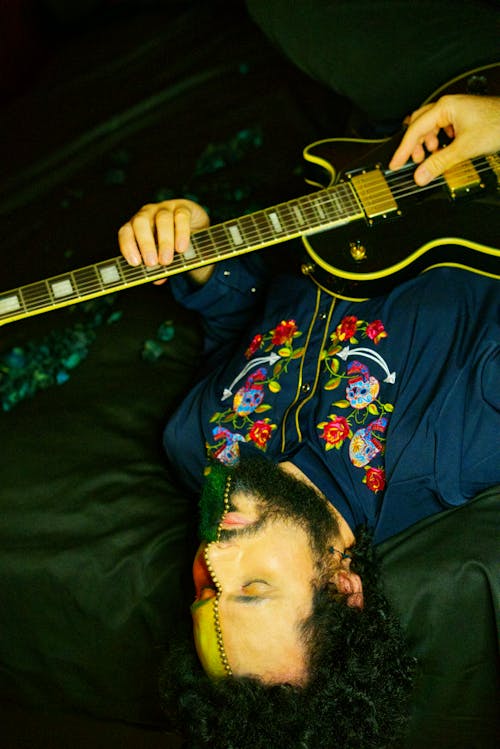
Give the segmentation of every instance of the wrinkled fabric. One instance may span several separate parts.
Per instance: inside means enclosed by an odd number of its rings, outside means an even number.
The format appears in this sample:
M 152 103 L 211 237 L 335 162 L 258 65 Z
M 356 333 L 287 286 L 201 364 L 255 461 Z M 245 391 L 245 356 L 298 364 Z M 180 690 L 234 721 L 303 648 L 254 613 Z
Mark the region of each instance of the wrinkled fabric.
M 283 274 L 271 279 L 260 276 L 256 260 L 220 263 L 207 286 L 193 290 L 185 278 L 171 285 L 180 302 L 201 314 L 206 333 L 207 365 L 201 369 L 203 377 L 186 398 L 165 428 L 164 443 L 169 457 L 184 482 L 195 492 L 201 487 L 207 444 L 211 455 L 226 463 L 236 462 L 240 453 L 262 452 L 275 461 L 290 460 L 296 463 L 354 527 L 363 522 L 374 528 L 375 542 L 380 542 L 425 517 L 469 500 L 477 493 L 500 482 L 498 379 L 500 375 L 498 281 L 458 269 L 434 269 L 396 288 L 389 295 L 361 302 L 335 301 L 306 278 Z

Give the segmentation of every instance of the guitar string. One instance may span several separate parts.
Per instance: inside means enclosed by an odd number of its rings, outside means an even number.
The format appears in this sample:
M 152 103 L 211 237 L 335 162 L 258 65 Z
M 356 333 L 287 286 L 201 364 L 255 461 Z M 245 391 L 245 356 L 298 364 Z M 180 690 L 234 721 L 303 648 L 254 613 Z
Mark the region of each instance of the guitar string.
M 87 296 L 94 291 L 112 292 L 115 287 L 121 288 L 135 281 L 147 281 L 158 272 L 158 267 L 149 269 L 144 266 L 135 267 L 129 266 L 120 255 L 116 261 L 107 261 L 73 271 L 19 288 L 17 291 L 27 290 L 31 286 L 46 286 L 51 282 L 73 280 L 78 290 L 64 295 L 52 302 L 52 294 L 46 289 L 37 296 L 33 295 L 28 308 L 32 310 L 47 306 L 48 299 L 51 307 L 59 302 L 76 301 L 82 296 Z M 316 193 L 298 198 L 276 206 L 274 210 L 282 210 L 297 202 L 304 211 L 314 211 L 314 208 L 324 207 L 335 199 L 334 190 L 343 186 L 348 183 L 341 183 L 318 193 L 321 197 Z M 401 175 L 401 169 L 396 172 L 386 172 L 387 180 L 391 185 L 399 182 L 400 192 L 390 191 L 394 197 L 406 196 L 447 184 L 445 178 L 438 178 L 425 187 L 418 187 L 413 180 L 409 181 L 406 174 Z M 102 282 L 96 282 L 95 278 L 96 270 L 99 266 L 110 265 L 120 261 L 124 262 L 122 273 L 126 276 L 115 283 L 107 285 Z M 265 214 L 273 213 L 273 207 L 235 220 L 216 225 L 200 233 L 206 236 L 212 234 L 216 229 L 224 232 L 224 228 L 247 219 L 251 220 L 262 219 L 267 220 Z M 210 255 L 204 259 L 203 255 L 207 250 L 207 245 L 203 246 L 203 239 L 197 240 L 195 250 L 203 262 L 217 258 L 222 252 L 226 258 L 228 253 L 215 246 L 212 235 L 206 244 L 210 245 Z M 267 224 L 264 228 L 268 236 L 264 238 L 262 228 L 257 227 L 254 231 L 255 237 L 260 241 L 266 242 L 278 237 Z M 179 259 L 174 268 L 170 264 L 166 275 L 170 274 L 180 266 L 181 270 L 188 269 L 194 265 L 190 260 L 184 261 L 179 255 L 175 255 Z M 70 276 L 84 273 L 93 274 L 95 279 L 90 279 L 86 282 L 77 282 L 74 278 L 70 280 Z M 379 195 L 387 195 L 387 189 L 372 190 L 369 197 L 371 201 Z M 243 254 L 246 250 L 239 252 L 237 246 L 226 238 L 225 244 L 238 254 Z M 455 176 L 468 175 L 470 166 L 466 163 L 463 169 L 455 172 Z M 482 168 L 475 168 L 478 174 L 486 170 L 492 171 L 487 161 Z M 357 208 L 356 202 L 353 198 L 347 201 L 352 207 Z M 322 219 L 316 221 L 319 226 L 326 222 Z M 302 230 L 297 226 L 298 231 L 302 234 L 307 233 Z M 414 165 L 409 163 L 408 167 L 414 170 Z M 314 229 L 313 224 L 309 222 L 309 227 Z M 9 291 L 1 295 L 8 296 Z M 245 236 L 249 236 L 246 229 Z M 251 244 L 254 237 L 247 244 Z M 289 230 L 288 234 L 295 233 Z
M 156 268 L 149 271 L 142 266 L 140 272 L 134 272 L 134 268 L 125 264 L 124 268 L 127 278 L 125 278 L 113 285 L 102 287 L 100 283 L 96 284 L 95 280 L 89 279 L 88 285 L 84 283 L 75 281 L 78 291 L 71 295 L 65 295 L 68 296 L 77 296 L 86 293 L 88 289 L 97 288 L 104 291 L 113 288 L 113 286 L 120 286 L 122 282 L 126 284 L 144 278 L 145 282 L 149 278 L 148 273 L 157 273 Z M 327 194 L 324 197 L 322 201 L 319 201 L 317 195 L 313 194 L 310 196 L 305 196 L 306 199 L 301 207 L 305 210 L 316 207 L 321 204 L 326 205 L 327 202 L 331 202 L 331 195 Z M 203 257 L 204 253 L 208 248 L 204 247 L 202 242 L 199 241 L 196 250 L 202 260 L 211 259 L 214 257 L 214 250 L 216 255 L 220 255 L 220 252 L 219 248 L 212 249 L 208 258 Z M 267 227 L 263 227 L 269 231 L 267 231 L 268 237 L 263 236 L 262 228 L 258 228 L 254 233 L 257 238 L 264 240 L 276 238 L 276 233 Z M 410 193 L 406 192 L 405 195 L 418 192 L 425 188 L 416 187 L 413 182 L 410 184 L 405 184 L 406 180 L 399 180 L 403 185 L 406 188 L 410 187 Z M 61 274 L 46 281 L 49 281 L 57 282 L 57 279 L 64 280 L 68 278 L 65 274 Z M 94 267 L 89 267 L 88 269 L 82 269 L 72 272 L 82 274 L 85 270 L 89 273 L 95 274 Z M 260 217 L 264 218 L 263 213 L 259 212 L 257 216 L 250 215 L 242 218 L 250 219 Z M 441 179 L 436 181 L 430 185 L 429 189 L 435 186 L 435 182 L 439 182 L 441 184 L 446 184 L 445 180 Z M 46 291 L 39 297 L 44 299 L 48 296 L 50 297 L 50 292 L 48 295 Z M 186 265 L 181 258 L 177 265 L 182 267 Z M 234 247 L 234 243 L 228 242 L 226 238 L 226 245 L 232 248 Z M 221 229 L 223 225 L 217 225 L 216 227 L 212 227 L 212 231 L 217 228 Z M 369 195 L 372 199 L 374 194 L 377 195 L 376 190 Z M 213 245 L 213 237 L 210 237 L 209 244 Z M 37 282 L 44 286 L 46 282 Z M 323 219 L 317 223 L 320 224 L 324 223 Z M 290 205 L 288 204 L 282 204 L 282 207 Z M 108 263 L 110 261 L 104 261 L 104 264 Z M 308 201 L 310 205 L 306 205 Z M 232 222 L 225 222 L 230 224 Z M 252 236 L 251 242 L 254 237 Z M 403 194 L 401 191 L 399 194 Z M 245 232 L 246 235 L 249 232 Z M 188 267 L 190 265 L 188 261 Z

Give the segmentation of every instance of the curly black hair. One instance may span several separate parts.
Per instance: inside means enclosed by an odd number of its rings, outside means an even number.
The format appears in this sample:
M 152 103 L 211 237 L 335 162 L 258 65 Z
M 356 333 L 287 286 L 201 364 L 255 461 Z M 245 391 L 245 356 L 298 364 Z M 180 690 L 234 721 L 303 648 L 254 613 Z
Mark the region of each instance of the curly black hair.
M 262 749 L 292 747 L 299 749 L 380 749 L 393 746 L 403 733 L 409 713 L 409 700 L 415 667 L 415 660 L 408 655 L 402 630 L 381 589 L 374 549 L 369 532 L 356 528 L 356 545 L 350 550 L 353 557 L 350 567 L 363 577 L 364 605 L 362 610 L 350 607 L 326 586 L 316 591 L 312 614 L 303 625 L 310 658 L 309 679 L 303 687 L 286 684 L 269 685 L 251 677 L 229 677 L 211 681 L 203 672 L 191 643 L 185 640 L 171 647 L 165 662 L 160 681 L 165 710 L 174 725 L 181 730 L 190 749 Z

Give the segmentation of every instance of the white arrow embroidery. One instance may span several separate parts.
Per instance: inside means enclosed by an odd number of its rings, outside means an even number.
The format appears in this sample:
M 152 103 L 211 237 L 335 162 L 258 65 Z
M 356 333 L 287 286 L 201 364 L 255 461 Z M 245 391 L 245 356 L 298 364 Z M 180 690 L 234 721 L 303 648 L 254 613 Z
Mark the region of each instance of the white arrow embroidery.
M 377 353 L 367 348 L 359 347 L 351 349 L 349 346 L 346 346 L 336 355 L 345 361 L 346 361 L 348 357 L 355 355 L 360 355 L 372 360 L 379 364 L 379 366 L 383 369 L 387 376 L 383 381 L 387 383 L 394 384 L 396 379 L 396 372 L 390 372 L 389 368 L 385 360 Z
M 237 382 L 243 378 L 252 368 L 261 364 L 268 364 L 273 365 L 281 358 L 279 354 L 273 352 L 268 356 L 262 357 L 258 357 L 250 361 L 241 371 L 228 388 L 224 388 L 223 394 L 220 401 L 223 401 L 229 398 L 233 395 L 233 389 Z

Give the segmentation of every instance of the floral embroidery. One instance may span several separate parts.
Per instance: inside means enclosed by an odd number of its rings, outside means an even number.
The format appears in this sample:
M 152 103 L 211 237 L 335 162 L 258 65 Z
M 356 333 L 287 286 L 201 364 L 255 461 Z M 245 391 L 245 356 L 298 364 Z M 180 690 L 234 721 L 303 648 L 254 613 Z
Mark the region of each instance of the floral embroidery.
M 364 321 L 353 315 L 343 318 L 330 336 L 329 344 L 320 354 L 327 376 L 323 389 L 331 391 L 343 386 L 345 395 L 332 403 L 328 417 L 316 425 L 326 451 L 339 450 L 346 446 L 352 465 L 362 470 L 362 481 L 372 493 L 384 491 L 386 478 L 382 462 L 385 449 L 385 436 L 393 404 L 380 399 L 381 380 L 377 376 L 379 367 L 385 374 L 384 382 L 393 383 L 396 377 L 376 348 L 388 335 L 382 320 Z M 238 463 L 241 443 L 251 443 L 260 450 L 265 451 L 277 427 L 269 413 L 273 408 L 266 400 L 270 393 L 275 394 L 281 391 L 280 379 L 288 370 L 290 362 L 304 356 L 304 346 L 294 347 L 302 334 L 294 319 L 280 321 L 275 327 L 267 332 L 255 334 L 245 351 L 246 362 L 231 384 L 224 388 L 221 400 L 231 404 L 212 415 L 212 442 L 207 445 L 208 454 L 226 464 Z M 359 341 L 364 338 L 371 347 L 365 348 Z
M 264 449 L 272 434 L 273 429 L 276 425 L 271 425 L 268 420 L 257 420 L 252 426 L 248 434 L 249 439 L 253 441 L 259 448 Z
M 385 436 L 390 414 L 393 410 L 393 404 L 379 400 L 380 382 L 365 363 L 356 358 L 348 362 L 342 371 L 342 363 L 354 356 L 366 359 L 379 365 L 386 374 L 384 381 L 390 383 L 395 381 L 395 373 L 390 371 L 385 361 L 377 352 L 367 348 L 351 348 L 348 344 L 359 344 L 358 336 L 367 338 L 377 346 L 388 335 L 381 320 L 366 322 L 354 316 L 345 316 L 330 337 L 330 344 L 321 354 L 329 376 L 324 386 L 325 390 L 332 391 L 344 384 L 346 397 L 331 403 L 333 411 L 328 416 L 328 421 L 322 421 L 316 426 L 320 431 L 319 438 L 325 441 L 325 450 L 339 449 L 349 440 L 349 459 L 355 467 L 364 469 L 363 482 L 374 493 L 381 492 L 385 487 L 385 472 L 383 467 L 370 465 L 376 459 L 382 460 L 385 449 Z
M 297 332 L 297 327 L 294 320 L 287 321 L 283 321 L 271 332 L 272 338 L 272 343 L 275 345 L 281 345 L 290 344 L 294 336 Z
M 329 417 L 330 421 L 326 422 L 321 422 L 317 427 L 324 429 L 320 437 L 326 441 L 325 449 L 328 450 L 335 448 L 339 449 L 347 437 L 352 437 L 352 432 L 346 418 L 337 416 L 336 414 L 331 414 Z
M 260 347 L 262 344 L 263 338 L 263 334 L 256 334 L 250 344 L 245 353 L 245 358 L 250 359 L 253 355 Z
M 367 337 L 369 337 L 375 344 L 379 343 L 381 339 L 387 337 L 387 333 L 385 330 L 384 326 L 380 320 L 375 320 L 368 325 L 364 331 Z
M 382 468 L 376 468 L 370 467 L 366 469 L 365 477 L 363 478 L 363 482 L 367 484 L 368 488 L 375 493 L 381 491 L 385 490 L 385 470 Z
M 364 337 L 371 339 L 377 345 L 383 338 L 387 337 L 387 333 L 381 320 L 375 320 L 369 323 L 358 319 L 356 316 L 345 316 L 341 321 L 334 332 L 330 337 L 333 346 L 340 342 L 347 341 L 351 343 L 359 343 L 355 336 L 358 332 Z
M 249 361 L 229 387 L 224 389 L 222 401 L 232 397 L 232 405 L 225 410 L 215 413 L 210 421 L 217 425 L 211 429 L 215 444 L 207 444 L 208 454 L 226 464 L 235 464 L 239 459 L 239 442 L 251 442 L 259 449 L 265 451 L 268 443 L 277 427 L 270 418 L 261 416 L 272 407 L 264 402 L 267 393 L 277 393 L 282 389 L 278 379 L 287 371 L 290 361 L 300 358 L 304 355 L 304 347 L 294 348 L 294 341 L 303 335 L 298 329 L 295 321 L 291 319 L 282 321 L 266 334 L 260 333 L 254 336 L 245 352 L 245 356 Z M 233 387 L 247 374 L 243 385 L 233 394 Z M 258 368 L 249 374 L 253 366 Z M 260 355 L 252 359 L 256 353 Z
M 348 340 L 352 340 L 356 331 L 358 320 L 355 316 L 348 316 L 343 318 L 341 322 L 337 327 L 335 332 L 332 337 L 332 340 L 334 336 L 340 341 Z

